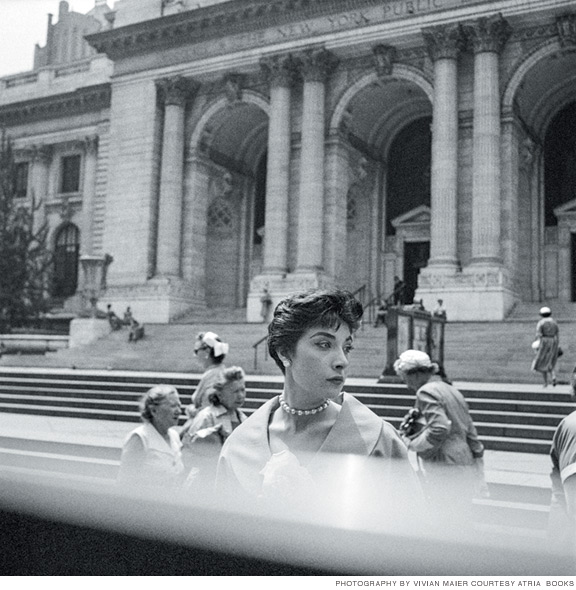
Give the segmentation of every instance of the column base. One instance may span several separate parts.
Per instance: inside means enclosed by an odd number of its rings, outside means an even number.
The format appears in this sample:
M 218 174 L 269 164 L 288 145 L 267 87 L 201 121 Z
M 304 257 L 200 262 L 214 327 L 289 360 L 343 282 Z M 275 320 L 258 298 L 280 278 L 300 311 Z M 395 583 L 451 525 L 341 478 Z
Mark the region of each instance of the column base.
M 317 288 L 325 288 L 333 286 L 333 281 L 320 272 L 297 272 L 299 273 L 276 274 L 262 274 L 257 276 L 251 281 L 250 288 L 247 300 L 246 319 L 248 323 L 267 323 L 267 319 L 262 317 L 262 306 L 261 299 L 264 288 L 268 289 L 273 301 L 272 310 L 283 299 L 288 296 L 304 291 Z
M 467 267 L 460 272 L 449 274 L 445 272 L 435 272 L 435 268 L 426 268 L 421 272 L 415 298 L 422 299 L 426 309 L 432 311 L 436 305 L 438 299 L 442 299 L 447 312 L 448 321 L 500 321 L 505 318 L 519 297 L 511 290 L 509 278 L 506 270 L 501 267 L 474 264 Z
M 114 311 L 121 317 L 128 306 L 130 306 L 135 319 L 142 323 L 167 323 L 183 315 L 192 309 L 199 310 L 207 307 L 204 299 L 191 284 L 178 277 L 154 277 L 143 284 L 115 286 L 109 286 L 100 301 L 100 308 L 110 302 Z

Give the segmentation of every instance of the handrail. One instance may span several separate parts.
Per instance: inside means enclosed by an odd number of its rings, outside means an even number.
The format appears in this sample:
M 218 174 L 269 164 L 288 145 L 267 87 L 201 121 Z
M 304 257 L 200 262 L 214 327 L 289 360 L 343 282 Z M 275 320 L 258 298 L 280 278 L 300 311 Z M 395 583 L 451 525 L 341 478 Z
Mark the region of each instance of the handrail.
M 258 348 L 262 342 L 266 341 L 268 337 L 268 335 L 266 334 L 253 344 L 252 347 L 254 350 L 254 371 L 258 370 L 257 364 Z M 268 358 L 268 349 L 269 348 L 265 347 L 265 360 L 269 359 Z

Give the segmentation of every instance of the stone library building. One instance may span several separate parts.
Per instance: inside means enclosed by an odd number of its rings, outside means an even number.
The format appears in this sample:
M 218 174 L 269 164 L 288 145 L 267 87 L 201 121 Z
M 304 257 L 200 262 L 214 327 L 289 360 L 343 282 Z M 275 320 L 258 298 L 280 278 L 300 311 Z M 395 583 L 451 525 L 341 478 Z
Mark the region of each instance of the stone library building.
M 0 123 L 14 144 L 16 160 L 16 198 L 23 203 L 40 202 L 38 213 L 49 225 L 49 246 L 55 253 L 54 297 L 71 310 L 83 287 L 80 257 L 111 257 L 101 301 L 123 310 L 128 304 L 140 321 L 166 323 L 206 307 L 234 311 L 249 321 L 260 321 L 261 298 L 265 288 L 275 301 L 298 290 L 334 285 L 372 297 L 391 295 L 395 276 L 405 281 L 406 300 L 421 299 L 428 310 L 441 298 L 452 320 L 503 320 L 518 303 L 576 301 L 576 0 L 116 0 L 113 5 L 96 0 L 91 11 L 80 15 L 62 0 L 57 15 L 47 15 L 46 44 L 37 46 L 31 70 L 0 78 Z

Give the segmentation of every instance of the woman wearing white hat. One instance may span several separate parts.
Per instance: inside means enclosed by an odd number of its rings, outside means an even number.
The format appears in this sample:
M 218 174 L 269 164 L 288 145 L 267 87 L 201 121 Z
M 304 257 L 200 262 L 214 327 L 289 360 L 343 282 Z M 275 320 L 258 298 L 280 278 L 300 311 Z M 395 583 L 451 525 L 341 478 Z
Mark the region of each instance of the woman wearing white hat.
M 542 372 L 545 388 L 548 384 L 548 375 L 551 379 L 552 385 L 556 386 L 556 381 L 555 366 L 557 362 L 559 354 L 559 329 L 555 320 L 551 317 L 552 313 L 549 307 L 542 307 L 539 312 L 541 318 L 537 324 L 536 331 L 536 340 L 533 344 L 536 354 L 532 364 L 532 370 Z
M 229 350 L 229 345 L 221 341 L 220 337 L 216 333 L 208 331 L 198 333 L 194 346 L 194 354 L 202 364 L 205 370 L 192 397 L 192 403 L 186 407 L 185 412 L 188 418 L 187 421 L 180 431 L 180 436 L 183 437 L 190 427 L 198 411 L 210 405 L 208 397 L 213 385 L 221 379 L 225 368 L 224 360 Z
M 484 449 L 470 415 L 467 402 L 461 393 L 453 386 L 445 382 L 438 374 L 438 367 L 424 351 L 408 350 L 401 354 L 394 364 L 395 371 L 416 395 L 415 411 L 420 418 L 420 428 L 414 432 L 403 432 L 403 439 L 409 449 L 417 454 L 419 464 L 422 469 L 427 493 L 432 504 L 437 509 L 449 509 L 448 517 L 469 517 L 472 506 L 472 498 L 478 492 L 487 493 L 483 477 L 483 458 Z

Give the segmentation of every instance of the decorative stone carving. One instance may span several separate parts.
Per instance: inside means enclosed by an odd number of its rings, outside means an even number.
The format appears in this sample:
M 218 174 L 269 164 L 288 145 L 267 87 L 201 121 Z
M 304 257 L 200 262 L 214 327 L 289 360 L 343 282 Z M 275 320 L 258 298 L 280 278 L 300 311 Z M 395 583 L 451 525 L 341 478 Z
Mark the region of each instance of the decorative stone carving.
M 192 79 L 179 76 L 157 80 L 156 83 L 161 98 L 165 105 L 171 105 L 184 106 L 187 100 L 191 100 L 198 90 L 200 85 Z
M 33 145 L 30 151 L 31 158 L 34 163 L 45 164 L 49 163 L 52 155 L 52 146 L 40 145 Z
M 373 47 L 374 64 L 379 78 L 383 78 L 392 74 L 393 66 L 396 56 L 396 50 L 394 47 L 382 44 L 380 44 Z
M 227 98 L 230 103 L 238 102 L 242 100 L 242 94 L 245 83 L 245 75 L 238 73 L 227 73 L 223 79 L 224 87 L 224 91 Z
M 84 141 L 85 149 L 86 154 L 91 154 L 93 155 L 97 153 L 98 146 L 99 140 L 98 136 L 94 135 L 92 136 L 86 136 Z
M 521 149 L 520 153 L 521 157 L 521 168 L 527 170 L 531 169 L 533 163 L 535 158 L 536 148 L 536 144 L 532 139 L 527 137 L 521 144 Z
M 512 28 L 500 13 L 491 17 L 480 18 L 473 22 L 462 26 L 468 42 L 473 49 L 474 53 L 493 52 L 500 53 L 512 33 Z
M 290 54 L 276 55 L 261 59 L 260 64 L 261 70 L 264 77 L 269 84 L 273 86 L 285 86 L 290 87 L 295 82 L 297 75 L 297 62 L 291 53 Z
M 300 58 L 301 67 L 300 68 L 305 81 L 311 81 L 324 82 L 328 77 L 336 68 L 339 62 L 338 58 L 332 53 L 325 49 L 311 49 L 303 52 Z
M 557 18 L 556 21 L 556 27 L 559 38 L 560 44 L 563 47 L 572 47 L 576 45 L 576 14 L 568 14 Z
M 428 53 L 433 62 L 439 59 L 457 59 L 459 52 L 465 48 L 465 38 L 461 26 L 457 24 L 452 25 L 433 27 L 426 29 L 422 32 Z

